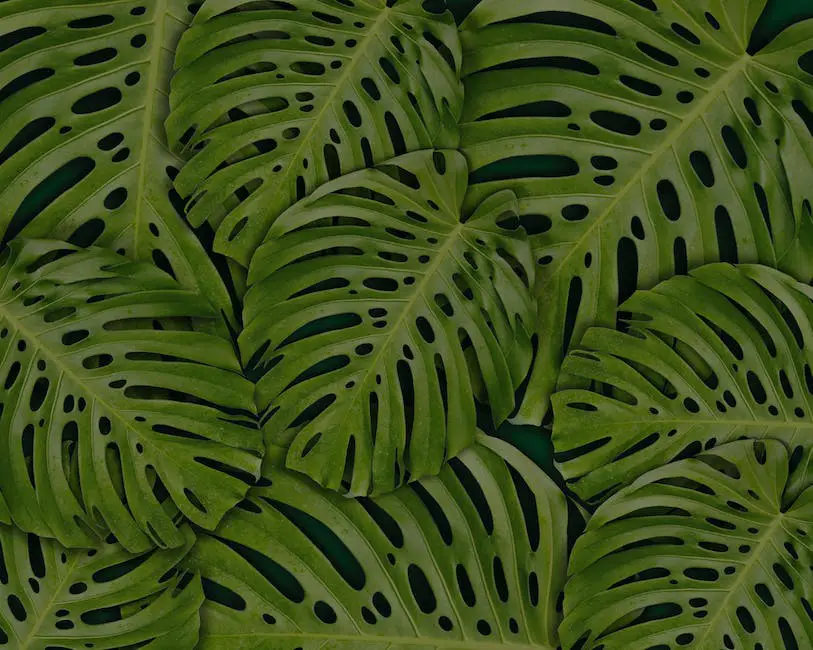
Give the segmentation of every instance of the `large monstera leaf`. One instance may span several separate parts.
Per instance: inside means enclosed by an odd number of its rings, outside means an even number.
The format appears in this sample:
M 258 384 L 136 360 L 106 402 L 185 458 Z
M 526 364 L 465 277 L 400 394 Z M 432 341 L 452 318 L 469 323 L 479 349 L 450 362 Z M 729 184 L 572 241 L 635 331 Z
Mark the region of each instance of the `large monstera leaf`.
M 403 482 L 438 473 L 444 461 L 458 454 L 473 441 L 476 428 L 475 389 L 488 401 L 497 424 L 514 409 L 514 391 L 526 375 L 532 355 L 530 336 L 535 311 L 529 284 L 534 268 L 525 239 L 497 224 L 516 222 L 515 197 L 506 191 L 488 198 L 468 221 L 460 222 L 459 211 L 466 186 L 467 168 L 462 155 L 455 151 L 427 151 L 407 154 L 377 168 L 362 170 L 328 183 L 278 218 L 252 261 L 239 345 L 245 364 L 255 372 L 266 372 L 256 387 L 267 443 L 288 448 L 286 466 L 305 473 L 324 486 L 358 495 L 389 492 Z
M 536 291 L 546 307 L 539 314 L 540 350 L 518 420 L 538 424 L 546 413 L 563 355 L 591 324 L 607 324 L 617 305 L 632 292 L 697 266 L 717 261 L 760 263 L 778 267 L 806 282 L 813 277 L 813 223 L 811 217 L 813 142 L 813 21 L 794 24 L 759 53 L 747 49 L 752 29 L 765 4 L 764 0 L 714 0 L 710 2 L 655 0 L 483 0 L 464 22 L 462 34 L 466 98 L 460 139 L 477 181 L 469 200 L 473 204 L 498 189 L 514 190 L 541 269 Z
M 777 650 L 794 650 L 813 647 L 813 488 L 806 489 L 794 502 L 784 502 L 791 458 L 782 442 L 744 440 L 725 445 L 694 459 L 683 460 L 649 472 L 601 506 L 592 517 L 584 534 L 577 540 L 571 556 L 564 602 L 565 619 L 560 629 L 563 648 L 620 650 L 656 647 L 663 650 L 757 648 Z
M 59 242 L 16 239 L 3 253 L 0 271 L 0 396 L 0 487 L 15 523 L 24 530 L 57 539 L 67 546 L 92 546 L 110 530 L 127 549 L 138 551 L 154 545 L 179 546 L 186 539 L 174 522 L 179 511 L 203 527 L 214 528 L 227 510 L 242 498 L 260 467 L 261 441 L 253 419 L 252 385 L 243 377 L 230 340 L 190 330 L 183 321 L 211 322 L 218 317 L 213 308 L 193 292 L 183 289 L 157 268 L 98 248 L 84 250 Z
M 419 481 L 380 498 L 350 500 L 320 489 L 309 480 L 286 470 L 272 470 L 266 479 L 214 533 L 201 535 L 190 556 L 189 564 L 202 573 L 207 599 L 203 608 L 200 650 L 330 648 L 345 650 L 390 648 L 461 649 L 556 648 L 557 601 L 565 577 L 567 512 L 564 496 L 542 471 L 508 444 L 483 435 L 478 443 L 450 462 L 438 476 Z
M 119 250 L 134 258 L 152 260 L 182 284 L 207 296 L 216 309 L 233 321 L 230 296 L 202 245 L 183 218 L 183 203 L 172 187 L 172 180 L 183 163 L 167 149 L 163 126 L 169 108 L 167 96 L 175 44 L 191 18 L 186 0 L 121 1 L 91 0 L 80 3 L 63 0 L 9 0 L 0 7 L 0 193 L 2 243 L 18 235 L 62 239 L 81 246 L 93 244 Z
M 195 226 L 207 221 L 218 228 L 214 248 L 246 266 L 274 218 L 319 185 L 342 174 L 412 151 L 433 146 L 457 146 L 456 124 L 462 104 L 462 87 L 456 74 L 460 64 L 460 47 L 454 19 L 441 2 L 418 0 L 301 0 L 258 3 L 251 0 L 208 0 L 180 42 L 176 63 L 178 71 L 172 82 L 172 112 L 167 123 L 169 138 L 189 160 L 174 184 L 182 196 L 192 198 L 188 218 Z
M 53 540 L 42 539 L 0 524 L 0 576 L 0 596 L 4 605 L 0 608 L 0 648 L 11 650 L 69 650 L 139 648 L 154 650 L 192 650 L 197 643 L 199 630 L 199 609 L 204 599 L 199 578 L 184 572 L 178 566 L 194 543 L 195 537 L 187 526 L 181 529 L 183 545 L 173 550 L 151 550 L 135 556 L 110 539 L 95 550 L 68 550 Z
M 663 283 L 652 290 L 637 292 L 620 307 L 619 329 L 589 328 L 581 343 L 564 361 L 560 391 L 554 395 L 554 444 L 561 471 L 577 494 L 591 501 L 668 461 L 744 436 L 783 439 L 792 449 L 799 467 L 798 481 L 808 480 L 813 433 L 813 289 L 771 268 L 753 265 L 712 264 Z

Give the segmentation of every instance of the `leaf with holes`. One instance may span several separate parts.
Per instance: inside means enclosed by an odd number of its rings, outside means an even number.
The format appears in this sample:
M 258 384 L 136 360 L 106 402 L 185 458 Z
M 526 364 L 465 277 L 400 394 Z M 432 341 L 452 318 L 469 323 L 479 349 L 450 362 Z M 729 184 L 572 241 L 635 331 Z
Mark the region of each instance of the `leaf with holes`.
M 813 642 L 813 507 L 813 488 L 806 489 L 794 502 L 785 501 L 790 458 L 782 442 L 745 440 L 727 444 L 695 458 L 673 463 L 649 472 L 599 507 L 572 551 L 564 602 L 564 620 L 559 630 L 564 648 L 623 650 L 630 648 L 697 649 L 765 648 L 770 650 L 809 648 Z
M 530 337 L 535 310 L 530 288 L 533 266 L 525 239 L 497 224 L 517 227 L 515 196 L 507 190 L 486 199 L 470 219 L 461 223 L 458 212 L 466 186 L 467 167 L 457 151 L 425 151 L 404 155 L 376 168 L 363 170 L 330 182 L 286 212 L 274 224 L 252 261 L 239 345 L 246 367 L 261 377 L 256 392 L 268 444 L 288 448 L 286 466 L 305 473 L 324 486 L 358 495 L 386 493 L 406 481 L 438 473 L 445 459 L 455 456 L 473 441 L 476 425 L 474 387 L 483 382 L 495 423 L 501 422 L 514 407 L 514 391 L 528 372 L 532 353 Z
M 180 194 L 192 200 L 188 218 L 195 226 L 208 222 L 218 230 L 214 248 L 246 266 L 274 219 L 297 200 L 332 178 L 413 150 L 439 146 L 456 146 L 462 89 L 456 72 L 460 64 L 460 49 L 455 21 L 440 0 L 276 0 L 260 3 L 249 0 L 211 0 L 205 3 L 181 41 L 176 61 L 178 71 L 172 82 L 172 110 L 167 125 L 169 137 L 183 155 L 191 158 L 174 183 Z
M 199 609 L 204 599 L 199 578 L 180 570 L 178 566 L 194 543 L 195 537 L 187 526 L 181 529 L 183 545 L 176 549 L 148 551 L 138 555 L 129 553 L 112 540 L 91 551 L 66 549 L 54 541 L 27 535 L 16 529 L 0 525 L 0 544 L 3 552 L 0 556 L 0 593 L 4 606 L 0 611 L 0 648 L 11 650 L 68 650 L 136 648 L 146 647 L 150 650 L 192 650 L 197 643 L 200 623 Z
M 813 477 L 813 371 L 813 289 L 771 268 L 753 265 L 732 266 L 718 263 L 697 269 L 688 276 L 674 277 L 651 290 L 637 292 L 620 307 L 618 330 L 596 327 L 589 330 L 563 363 L 560 391 L 553 396 L 554 422 L 553 441 L 560 470 L 576 494 L 593 502 L 648 470 L 673 460 L 743 436 L 780 438 L 791 447 L 799 472 L 790 489 L 793 493 Z
M 182 327 L 184 321 L 211 322 L 219 318 L 213 308 L 197 294 L 182 288 L 158 268 L 97 248 L 84 250 L 59 242 L 17 239 L 0 256 L 0 442 L 0 487 L 15 523 L 26 531 L 57 539 L 67 546 L 92 546 L 111 529 L 124 547 L 137 552 L 153 545 L 178 546 L 186 539 L 176 526 L 178 511 L 205 528 L 214 528 L 227 510 L 240 500 L 259 471 L 262 444 L 253 417 L 252 385 L 243 377 L 230 340 Z
M 532 235 L 535 256 L 541 268 L 537 291 L 546 308 L 539 311 L 539 354 L 517 421 L 539 424 L 545 415 L 563 356 L 591 324 L 610 324 L 609 316 L 631 292 L 703 264 L 718 261 L 761 263 L 780 268 L 805 282 L 813 278 L 813 224 L 810 205 L 813 188 L 813 20 L 795 24 L 758 53 L 748 41 L 766 0 L 713 0 L 709 2 L 680 2 L 672 0 L 569 0 L 483 0 L 463 23 L 465 102 L 460 142 L 473 170 L 473 189 L 467 202 L 476 205 L 483 196 L 508 187 L 517 193 L 523 223 Z
M 192 17 L 184 0 L 70 2 L 66 0 L 11 0 L 0 5 L 0 204 L 4 207 L 0 221 L 4 244 L 17 235 L 62 239 L 81 246 L 98 245 L 119 250 L 134 258 L 151 260 L 182 283 L 206 296 L 217 310 L 234 323 L 230 296 L 197 236 L 183 219 L 183 203 L 171 183 L 183 163 L 168 150 L 162 125 L 168 110 L 169 77 L 176 42 Z
M 296 473 L 274 469 L 214 533 L 202 535 L 190 555 L 190 565 L 201 572 L 207 599 L 203 608 L 200 650 L 321 648 L 328 644 L 337 650 L 373 648 L 554 649 L 559 616 L 555 606 L 563 584 L 566 561 L 567 510 L 564 496 L 541 470 L 507 443 L 482 435 L 478 443 L 450 462 L 438 476 L 419 481 L 383 497 L 350 500 L 322 490 Z

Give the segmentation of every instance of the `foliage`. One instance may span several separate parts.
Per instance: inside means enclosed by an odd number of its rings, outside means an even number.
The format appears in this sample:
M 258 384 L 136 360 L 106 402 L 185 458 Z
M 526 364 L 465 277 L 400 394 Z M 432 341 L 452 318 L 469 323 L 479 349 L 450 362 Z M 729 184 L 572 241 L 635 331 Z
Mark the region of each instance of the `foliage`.
M 178 510 L 203 527 L 214 528 L 227 510 L 242 498 L 260 467 L 258 435 L 254 425 L 251 384 L 239 375 L 239 366 L 230 342 L 219 337 L 182 327 L 188 319 L 213 320 L 218 317 L 210 305 L 150 264 L 132 262 L 110 251 L 96 248 L 84 250 L 59 242 L 16 239 L 0 255 L 0 374 L 4 378 L 0 433 L 4 452 L 0 457 L 0 487 L 15 523 L 28 532 L 55 537 L 68 546 L 91 546 L 111 530 L 125 547 L 138 552 L 156 545 L 177 546 L 186 539 L 176 526 Z
M 813 386 L 813 25 L 810 8 L 787 0 L 155 0 L 0 0 L 0 646 L 15 650 L 268 650 L 680 650 L 802 650 L 813 647 L 812 455 Z
M 193 647 L 197 641 L 200 624 L 199 609 L 203 601 L 200 579 L 180 568 L 179 564 L 196 539 L 187 525 L 181 528 L 182 546 L 169 550 L 151 550 L 131 555 L 111 538 L 94 550 L 68 550 L 54 541 L 27 535 L 16 529 L 0 525 L 2 592 L 7 606 L 0 610 L 0 646 L 12 650 L 87 649 L 147 648 L 151 650 L 175 650 Z
M 513 409 L 514 391 L 526 374 L 531 360 L 530 330 L 535 308 L 528 287 L 533 271 L 529 248 L 519 235 L 500 230 L 498 223 L 516 217 L 514 195 L 506 191 L 489 198 L 469 220 L 460 223 L 459 210 L 466 184 L 466 164 L 459 152 L 430 151 L 406 154 L 374 169 L 349 174 L 327 184 L 278 219 L 252 261 L 240 345 L 244 361 L 265 373 L 257 385 L 257 398 L 268 442 L 288 448 L 286 466 L 305 473 L 324 486 L 361 495 L 391 491 L 409 477 L 414 480 L 437 473 L 446 459 L 455 456 L 473 441 L 476 426 L 475 401 L 467 361 L 477 381 L 483 383 L 497 423 Z
M 460 47 L 454 21 L 441 2 L 406 0 L 385 3 L 381 0 L 306 0 L 258 2 L 251 0 L 208 0 L 179 44 L 176 75 L 172 81 L 172 112 L 167 122 L 168 133 L 178 152 L 190 159 L 174 183 L 182 196 L 190 198 L 189 220 L 195 225 L 207 222 L 217 229 L 215 248 L 246 267 L 275 217 L 329 179 L 407 152 L 434 146 L 456 146 L 456 125 L 463 93 L 456 71 L 460 65 Z
M 183 203 L 171 185 L 183 162 L 168 150 L 162 124 L 169 109 L 167 95 L 175 45 L 192 17 L 184 0 L 156 0 L 147 3 L 93 0 L 79 4 L 62 0 L 9 0 L 0 6 L 0 156 L 0 226 L 3 245 L 16 236 L 55 238 L 82 246 L 105 246 L 138 259 L 150 260 L 185 286 L 204 294 L 217 310 L 233 321 L 231 298 L 197 237 L 184 220 Z
M 813 289 L 777 271 L 763 266 L 713 264 L 664 282 L 652 290 L 638 292 L 621 306 L 618 330 L 592 327 L 564 362 L 561 383 L 563 389 L 554 396 L 554 441 L 559 467 L 573 491 L 591 501 L 663 463 L 742 437 L 783 439 L 791 448 L 801 469 L 797 480 L 809 482 L 813 401 Z
M 476 205 L 480 197 L 508 187 L 514 191 L 540 267 L 537 294 L 549 307 L 539 312 L 539 352 L 518 420 L 538 424 L 546 413 L 563 356 L 591 325 L 608 325 L 615 307 L 637 288 L 648 288 L 666 278 L 712 261 L 757 262 L 780 268 L 806 282 L 813 278 L 809 252 L 813 239 L 811 201 L 813 146 L 813 21 L 798 22 L 757 53 L 749 41 L 764 1 L 694 3 L 665 0 L 575 0 L 564 5 L 556 0 L 482 0 L 462 25 L 466 103 L 461 121 L 461 144 L 477 179 L 468 201 Z
M 572 551 L 564 603 L 565 617 L 561 630 L 564 647 L 574 647 L 583 636 L 587 647 L 609 650 L 651 647 L 676 648 L 804 648 L 813 636 L 811 561 L 813 554 L 813 488 L 806 489 L 794 502 L 783 503 L 791 460 L 782 442 L 746 440 L 728 444 L 701 455 L 652 470 L 600 506 Z
M 565 497 L 542 471 L 506 443 L 480 435 L 479 443 L 445 466 L 441 473 L 375 499 L 348 500 L 321 489 L 292 471 L 272 470 L 266 479 L 214 533 L 204 535 L 193 550 L 191 565 L 202 573 L 207 600 L 202 611 L 203 623 L 201 650 L 322 647 L 327 641 L 337 650 L 364 648 L 534 648 L 552 650 L 556 644 L 556 600 L 563 583 L 566 558 Z

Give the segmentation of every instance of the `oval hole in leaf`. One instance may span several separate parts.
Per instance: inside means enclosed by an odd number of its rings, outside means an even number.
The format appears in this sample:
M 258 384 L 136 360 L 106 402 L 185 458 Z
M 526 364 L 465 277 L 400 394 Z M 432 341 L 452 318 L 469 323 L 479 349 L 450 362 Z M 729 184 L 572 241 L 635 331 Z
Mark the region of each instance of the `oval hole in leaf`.
M 518 177 L 544 178 L 573 176 L 579 172 L 579 166 L 573 158 L 561 155 L 534 155 L 510 157 L 488 164 L 472 172 L 469 177 L 469 184 L 476 184 L 504 180 L 512 180 Z

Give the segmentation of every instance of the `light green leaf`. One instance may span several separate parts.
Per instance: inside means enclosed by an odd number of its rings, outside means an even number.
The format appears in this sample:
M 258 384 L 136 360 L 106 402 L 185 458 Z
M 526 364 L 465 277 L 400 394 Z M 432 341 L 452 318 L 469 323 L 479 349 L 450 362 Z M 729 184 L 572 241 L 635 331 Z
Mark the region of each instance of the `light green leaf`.
M 0 221 L 4 243 L 17 235 L 63 239 L 82 246 L 93 244 L 119 250 L 133 258 L 152 260 L 187 287 L 201 293 L 232 323 L 234 316 L 228 292 L 200 242 L 183 218 L 183 204 L 171 184 L 183 163 L 167 149 L 162 123 L 168 111 L 169 83 L 175 44 L 191 18 L 186 0 L 155 0 L 141 4 L 134 2 L 91 0 L 79 4 L 65 0 L 11 0 L 0 5 L 0 22 L 4 45 L 0 55 L 0 200 L 3 209 Z
M 178 327 L 178 321 L 214 322 L 219 317 L 208 303 L 152 266 L 97 248 L 83 250 L 58 241 L 14 240 L 0 258 L 0 445 L 0 488 L 15 523 L 26 531 L 57 539 L 67 546 L 92 546 L 111 529 L 124 547 L 137 552 L 153 545 L 177 546 L 185 541 L 176 524 L 178 510 L 199 525 L 213 529 L 227 510 L 240 500 L 259 471 L 262 444 L 253 420 L 252 385 L 239 374 L 240 368 L 230 340 Z
M 176 62 L 177 74 L 172 81 L 172 111 L 166 124 L 170 141 L 190 160 L 176 180 L 178 192 L 192 201 L 188 218 L 196 226 L 208 221 L 217 231 L 214 248 L 246 266 L 274 219 L 292 204 L 332 178 L 414 150 L 437 146 L 457 146 L 456 125 L 462 101 L 462 87 L 456 74 L 460 64 L 460 47 L 454 19 L 441 2 L 418 0 L 301 0 L 257 3 L 252 0 L 208 0 L 181 41 Z
M 496 424 L 514 409 L 514 392 L 528 372 L 532 353 L 529 326 L 534 320 L 534 303 L 530 289 L 534 268 L 525 238 L 497 224 L 516 225 L 515 198 L 510 191 L 490 196 L 466 222 L 460 222 L 460 205 L 466 186 L 467 168 L 462 155 L 455 151 L 422 151 L 396 158 L 377 168 L 359 171 L 328 183 L 278 218 L 252 261 L 239 346 L 249 372 L 266 373 L 256 387 L 267 442 L 288 448 L 286 467 L 306 473 L 323 486 L 360 495 L 385 493 L 407 481 L 438 473 L 445 460 L 455 456 L 473 441 L 477 421 L 472 384 L 483 383 Z
M 704 650 L 722 648 L 809 648 L 813 642 L 813 582 L 810 578 L 813 553 L 813 488 L 806 489 L 793 504 L 782 504 L 791 460 L 782 442 L 744 440 L 725 445 L 710 452 L 651 471 L 599 507 L 572 551 L 564 602 L 565 618 L 560 629 L 563 647 L 614 650 L 649 648 Z
M 461 125 L 461 145 L 473 170 L 474 185 L 466 204 L 476 205 L 483 196 L 508 187 L 516 193 L 523 222 L 532 235 L 535 256 L 541 267 L 536 291 L 545 308 L 538 311 L 539 354 L 517 421 L 538 424 L 546 414 L 563 356 L 591 324 L 608 324 L 616 306 L 637 287 L 645 289 L 675 274 L 714 261 L 761 263 L 780 268 L 805 282 L 813 278 L 813 233 L 810 204 L 813 188 L 813 70 L 809 53 L 813 48 L 813 20 L 795 24 L 757 54 L 746 49 L 753 27 L 765 4 L 764 0 L 714 0 L 707 2 L 657 0 L 483 0 L 464 22 L 462 34 L 466 99 Z
M 192 650 L 197 643 L 200 623 L 199 610 L 204 598 L 199 579 L 178 569 L 178 565 L 196 540 L 188 526 L 181 529 L 183 545 L 176 549 L 147 551 L 139 555 L 133 555 L 111 540 L 92 551 L 66 549 L 54 541 L 27 535 L 16 529 L 0 525 L 0 569 L 3 577 L 0 593 L 4 606 L 0 611 L 0 646 L 14 650 L 84 650 L 88 648 L 117 650 L 134 647 L 156 650 Z
M 553 441 L 562 474 L 580 497 L 593 501 L 649 470 L 680 456 L 692 455 L 712 446 L 742 437 L 783 439 L 793 451 L 800 470 L 791 490 L 797 493 L 801 482 L 809 480 L 810 454 L 813 447 L 813 376 L 811 369 L 813 342 L 813 289 L 777 271 L 762 266 L 712 264 L 662 283 L 652 290 L 638 292 L 621 306 L 618 329 L 591 328 L 563 363 L 560 391 L 553 396 L 554 420 Z
M 203 607 L 200 650 L 316 649 L 329 647 L 338 650 L 427 650 L 444 648 L 466 650 L 552 650 L 557 644 L 555 631 L 560 617 L 555 608 L 565 574 L 567 513 L 564 495 L 539 468 L 508 444 L 482 435 L 476 444 L 447 465 L 438 476 L 419 481 L 383 497 L 353 500 L 325 491 L 297 473 L 272 469 L 267 478 L 213 534 L 202 535 L 190 555 L 190 564 L 202 573 L 207 599 Z

